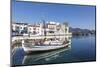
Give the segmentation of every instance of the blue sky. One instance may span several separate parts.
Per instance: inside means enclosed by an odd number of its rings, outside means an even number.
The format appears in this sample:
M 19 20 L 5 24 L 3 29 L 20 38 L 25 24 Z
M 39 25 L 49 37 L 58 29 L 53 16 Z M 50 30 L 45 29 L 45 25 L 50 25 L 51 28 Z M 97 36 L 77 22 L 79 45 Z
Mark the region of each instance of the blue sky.
M 55 4 L 46 4 L 42 3 L 26 2 L 14 2 L 16 1 L 12 2 L 12 21 L 18 22 L 22 22 L 20 21 L 33 24 L 34 22 L 38 22 L 43 19 L 46 21 L 54 21 L 63 23 L 64 22 L 68 22 L 70 26 L 76 28 L 76 27 L 86 29 L 95 29 L 95 6 L 85 6 L 75 5 L 71 5 L 65 4 L 67 5 Z

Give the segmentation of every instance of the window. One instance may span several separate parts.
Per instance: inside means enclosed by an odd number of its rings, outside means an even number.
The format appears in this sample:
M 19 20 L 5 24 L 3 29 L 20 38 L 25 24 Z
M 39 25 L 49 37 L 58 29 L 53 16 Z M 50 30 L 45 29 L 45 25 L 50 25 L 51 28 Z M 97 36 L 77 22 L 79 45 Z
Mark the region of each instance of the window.
M 49 33 L 54 33 L 54 31 L 49 31 Z
M 36 30 L 36 28 L 32 28 L 35 30 Z
M 17 31 L 19 28 L 17 25 L 16 27 Z
M 33 34 L 36 34 L 35 30 L 34 32 L 33 30 Z
M 22 29 L 22 27 L 19 28 Z
M 24 30 L 27 30 L 27 27 L 24 27 Z

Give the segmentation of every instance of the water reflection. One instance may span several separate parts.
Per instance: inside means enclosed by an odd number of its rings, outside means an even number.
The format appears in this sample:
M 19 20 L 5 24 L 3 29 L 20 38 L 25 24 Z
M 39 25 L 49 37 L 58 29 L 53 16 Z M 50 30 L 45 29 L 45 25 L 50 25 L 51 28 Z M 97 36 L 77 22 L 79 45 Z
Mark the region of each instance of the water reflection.
M 24 65 L 31 64 L 29 63 L 34 64 L 34 61 L 35 63 L 40 61 L 42 58 L 44 61 L 48 61 L 53 60 L 59 57 L 61 55 L 59 54 L 65 51 L 70 49 L 72 47 L 65 47 L 67 48 L 60 49 L 53 51 L 40 53 L 36 53 L 29 55 L 25 55 L 23 60 L 22 63 Z

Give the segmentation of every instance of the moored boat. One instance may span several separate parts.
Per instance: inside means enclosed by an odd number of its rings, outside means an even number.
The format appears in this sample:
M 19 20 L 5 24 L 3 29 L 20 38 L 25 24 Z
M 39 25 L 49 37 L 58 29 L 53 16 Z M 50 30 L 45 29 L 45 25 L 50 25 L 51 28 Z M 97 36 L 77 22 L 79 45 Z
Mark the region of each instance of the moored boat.
M 38 45 L 34 43 L 25 43 L 24 39 L 23 41 L 22 39 L 22 47 L 26 53 L 35 52 L 39 51 L 37 52 L 42 51 L 47 51 L 59 49 L 65 47 L 66 47 L 71 43 L 69 42 L 65 43 L 58 41 L 46 41 L 42 44 L 40 45 Z

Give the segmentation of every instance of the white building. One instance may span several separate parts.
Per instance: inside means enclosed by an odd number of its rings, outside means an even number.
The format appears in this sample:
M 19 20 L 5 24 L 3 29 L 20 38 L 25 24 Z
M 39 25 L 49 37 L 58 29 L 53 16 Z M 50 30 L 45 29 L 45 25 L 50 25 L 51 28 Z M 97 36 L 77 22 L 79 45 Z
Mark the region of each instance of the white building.
M 14 31 L 19 33 L 20 34 L 26 33 L 32 35 L 61 35 L 69 33 L 69 28 L 67 24 L 67 26 L 63 24 L 56 22 L 46 22 L 45 24 L 43 23 L 35 24 L 31 25 L 33 24 L 21 23 L 12 23 L 12 27 L 13 33 Z
M 27 29 L 28 25 L 27 23 L 12 23 L 12 31 L 18 33 L 16 34 L 20 34 L 27 33 Z
M 46 29 L 47 35 L 61 35 L 69 33 L 69 28 L 67 24 L 67 26 L 63 24 L 56 22 L 48 22 L 46 25 Z

